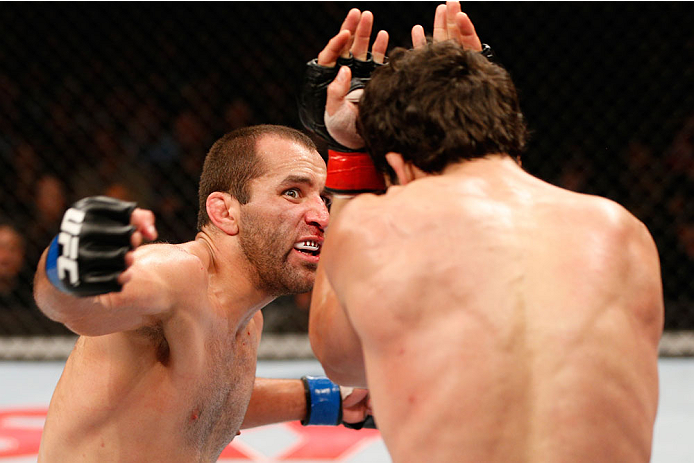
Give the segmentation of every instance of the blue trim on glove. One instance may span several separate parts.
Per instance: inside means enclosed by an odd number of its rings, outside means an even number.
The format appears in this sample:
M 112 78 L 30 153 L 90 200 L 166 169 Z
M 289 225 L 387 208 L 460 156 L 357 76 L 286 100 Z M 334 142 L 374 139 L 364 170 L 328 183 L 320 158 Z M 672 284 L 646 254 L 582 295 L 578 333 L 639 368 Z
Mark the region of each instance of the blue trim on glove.
M 303 376 L 302 379 L 306 393 L 307 409 L 307 415 L 305 419 L 300 422 L 304 425 L 340 425 L 342 412 L 340 387 L 325 377 Z
M 60 249 L 60 245 L 58 241 L 58 234 L 52 241 L 49 247 L 46 259 L 45 269 L 48 280 L 58 289 L 63 292 L 68 292 L 68 290 L 59 277 L 57 266 L 57 261 L 61 254 Z

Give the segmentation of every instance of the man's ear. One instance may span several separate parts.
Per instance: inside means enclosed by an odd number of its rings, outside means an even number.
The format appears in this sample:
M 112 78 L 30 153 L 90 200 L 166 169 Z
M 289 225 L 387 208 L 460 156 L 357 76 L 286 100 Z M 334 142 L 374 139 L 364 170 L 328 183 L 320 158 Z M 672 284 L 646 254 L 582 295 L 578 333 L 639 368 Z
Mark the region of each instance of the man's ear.
M 223 192 L 213 192 L 207 197 L 206 204 L 206 210 L 211 222 L 218 228 L 228 235 L 237 235 L 239 231 L 240 204 L 236 198 L 232 197 L 229 193 Z
M 400 185 L 405 185 L 418 178 L 428 175 L 408 161 L 405 161 L 400 153 L 392 152 L 388 152 L 385 156 L 388 163 L 395 172 Z

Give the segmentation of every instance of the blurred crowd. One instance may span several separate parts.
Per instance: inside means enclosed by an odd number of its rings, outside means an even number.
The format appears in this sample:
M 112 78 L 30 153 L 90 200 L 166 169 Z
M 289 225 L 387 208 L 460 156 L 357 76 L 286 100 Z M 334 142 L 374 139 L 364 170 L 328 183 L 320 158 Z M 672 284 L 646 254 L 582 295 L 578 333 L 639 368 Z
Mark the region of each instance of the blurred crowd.
M 327 2 L 294 13 L 293 5 L 270 4 L 271 15 L 259 15 L 257 4 L 240 2 L 194 15 L 190 6 L 158 9 L 144 4 L 133 17 L 130 4 L 111 7 L 110 15 L 101 14 L 100 5 L 85 6 L 89 14 L 74 13 L 73 21 L 55 21 L 47 7 L 16 9 L 14 18 L 5 9 L 6 36 L 0 44 L 0 217 L 0 334 L 67 333 L 66 329 L 39 314 L 32 297 L 32 278 L 40 254 L 57 232 L 64 209 L 83 196 L 102 194 L 133 201 L 155 212 L 161 241 L 178 242 L 194 238 L 198 205 L 197 182 L 206 152 L 218 137 L 236 128 L 263 122 L 298 126 L 295 98 L 301 59 L 312 56 L 324 42 L 314 28 L 301 26 L 331 19 L 337 25 L 348 7 Z M 541 178 L 572 190 L 609 197 L 621 203 L 648 226 L 660 250 L 666 301 L 666 329 L 694 329 L 694 115 L 672 115 L 678 126 L 665 149 L 635 132 L 625 144 L 618 135 L 621 152 L 598 153 L 584 145 L 562 150 L 556 170 Z M 280 298 L 265 310 L 267 331 L 306 331 L 309 294 Z M 547 101 L 562 104 L 546 75 L 515 73 L 523 82 L 542 80 L 546 92 L 534 95 L 544 109 Z M 556 73 L 554 85 L 569 91 L 560 67 L 551 59 L 543 64 Z M 41 22 L 52 34 L 34 34 L 29 27 Z M 530 24 L 524 8 L 518 7 L 518 22 Z M 573 120 L 556 121 L 558 136 Z M 295 14 L 304 23 L 287 21 L 287 13 Z M 256 28 L 270 23 L 267 33 L 255 34 Z M 574 76 L 574 59 L 563 58 Z M 217 21 L 216 9 L 227 15 L 226 21 Z M 429 12 L 430 4 L 412 6 Z M 657 84 L 646 71 L 649 87 Z M 591 9 L 582 13 L 599 19 Z M 543 158 L 531 150 L 526 156 Z M 16 20 L 24 26 L 9 27 Z M 580 47 L 570 35 L 571 46 Z M 662 28 L 673 30 L 666 20 Z M 538 55 L 525 61 L 536 63 Z M 117 13 L 121 19 L 108 22 Z M 592 119 L 583 126 L 594 127 Z
M 35 306 L 32 294 L 33 273 L 42 252 L 58 231 L 64 210 L 73 202 L 85 196 L 104 195 L 137 202 L 139 206 L 155 211 L 160 240 L 173 243 L 191 240 L 195 237 L 198 205 L 197 187 L 204 157 L 215 140 L 228 131 L 260 122 L 247 102 L 238 96 L 227 100 L 217 98 L 215 76 L 184 84 L 177 90 L 182 97 L 174 107 L 166 95 L 146 90 L 116 88 L 99 96 L 74 87 L 75 82 L 63 81 L 58 93 L 49 98 L 22 91 L 6 76 L 0 74 L 0 170 L 3 180 L 0 186 L 0 334 L 55 334 L 70 333 L 64 327 L 43 317 Z M 307 295 L 279 298 L 267 311 L 266 329 L 273 331 L 305 331 L 307 327 Z
M 85 104 L 86 94 L 60 98 L 40 110 L 47 118 L 40 130 L 45 136 L 30 140 L 13 132 L 22 116 L 17 113 L 24 105 L 18 99 L 2 98 L 3 109 L 0 115 L 0 164 L 3 180 L 0 190 L 0 334 L 11 332 L 17 334 L 66 333 L 65 328 L 46 319 L 36 311 L 32 295 L 33 272 L 42 251 L 57 233 L 63 212 L 70 203 L 84 196 L 101 194 L 132 201 L 155 211 L 161 240 L 173 243 L 194 238 L 197 209 L 197 181 L 206 152 L 218 136 L 239 127 L 259 123 L 250 105 L 239 97 L 218 108 L 210 107 L 205 98 L 190 98 L 190 104 L 171 114 L 153 97 L 116 89 L 99 103 Z M 546 179 L 574 191 L 607 196 L 621 203 L 649 227 L 659 246 L 663 270 L 663 280 L 668 307 L 693 304 L 694 292 L 691 276 L 694 272 L 694 208 L 692 187 L 694 183 L 694 119 L 693 115 L 685 123 L 665 153 L 656 153 L 645 141 L 631 141 L 620 155 L 620 186 L 606 188 L 599 178 L 602 167 L 599 159 L 577 147 L 569 151 L 556 179 Z M 266 330 L 278 332 L 306 330 L 309 295 L 281 298 L 266 309 Z M 2 96 L 15 94 L 7 79 L 3 79 Z

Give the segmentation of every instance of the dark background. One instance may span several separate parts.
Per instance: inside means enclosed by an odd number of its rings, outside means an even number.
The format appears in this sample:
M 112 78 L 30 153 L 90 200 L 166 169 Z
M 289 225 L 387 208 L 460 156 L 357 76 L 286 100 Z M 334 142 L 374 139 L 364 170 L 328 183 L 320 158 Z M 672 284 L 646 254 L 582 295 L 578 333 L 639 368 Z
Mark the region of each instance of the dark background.
M 73 201 L 89 194 L 106 194 L 136 201 L 156 212 L 162 239 L 173 242 L 193 239 L 197 213 L 197 181 L 206 151 L 218 137 L 237 127 L 259 123 L 285 124 L 300 129 L 295 101 L 305 62 L 314 57 L 336 32 L 350 7 L 372 10 L 376 28 L 389 30 L 392 46 L 409 46 L 410 26 L 420 23 L 430 34 L 436 2 L 248 2 L 64 3 L 7 2 L 0 5 L 0 223 L 14 227 L 25 240 L 22 267 L 15 278 L 0 266 L 0 335 L 64 333 L 65 329 L 45 319 L 33 306 L 30 280 L 40 252 L 57 232 L 62 211 Z M 694 175 L 694 27 L 688 3 L 521 2 L 463 3 L 483 41 L 489 43 L 515 80 L 533 137 L 522 163 L 530 173 L 552 183 L 581 192 L 603 195 L 619 202 L 647 224 L 660 250 L 666 301 L 666 329 L 694 329 L 694 222 L 692 186 Z M 305 331 L 307 296 L 281 298 L 265 310 L 268 331 Z

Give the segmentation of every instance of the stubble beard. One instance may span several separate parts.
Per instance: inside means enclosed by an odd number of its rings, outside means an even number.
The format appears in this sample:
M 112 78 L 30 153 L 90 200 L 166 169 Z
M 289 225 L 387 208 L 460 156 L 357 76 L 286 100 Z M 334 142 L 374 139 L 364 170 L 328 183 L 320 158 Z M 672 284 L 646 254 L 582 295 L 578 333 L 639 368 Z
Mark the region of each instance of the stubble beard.
M 241 231 L 239 237 L 242 250 L 251 267 L 256 273 L 258 287 L 273 296 L 304 293 L 312 289 L 315 278 L 316 265 L 307 263 L 298 268 L 287 261 L 292 249 L 287 250 L 281 247 L 287 240 L 286 233 L 267 224 L 249 214 L 241 213 Z

